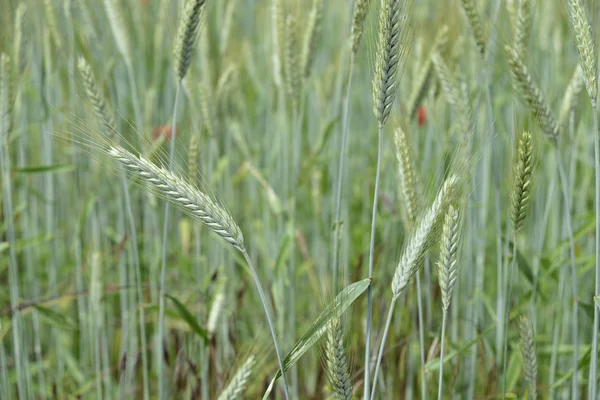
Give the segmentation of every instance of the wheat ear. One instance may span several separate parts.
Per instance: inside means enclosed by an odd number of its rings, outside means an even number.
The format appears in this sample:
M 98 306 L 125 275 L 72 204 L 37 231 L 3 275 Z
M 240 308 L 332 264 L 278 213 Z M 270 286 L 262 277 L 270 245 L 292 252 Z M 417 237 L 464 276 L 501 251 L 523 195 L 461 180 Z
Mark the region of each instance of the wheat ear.
M 469 23 L 478 49 L 481 55 L 485 55 L 486 46 L 483 27 L 480 15 L 478 14 L 474 0 L 461 0 L 462 7 L 467 17 Z
M 0 142 L 11 132 L 12 128 L 13 102 L 13 89 L 11 84 L 12 80 L 12 66 L 10 57 L 4 53 L 0 53 L 0 58 L 0 133 Z
M 432 55 L 432 60 L 434 67 L 442 88 L 442 91 L 447 102 L 453 107 L 458 120 L 457 123 L 460 128 L 464 133 L 468 132 L 470 125 L 470 117 L 471 113 L 465 89 L 458 78 L 454 76 L 454 75 L 439 52 L 435 51 Z
M 397 72 L 400 59 L 400 49 L 401 43 L 400 39 L 401 5 L 401 0 L 382 0 L 379 18 L 379 31 L 375 63 L 375 75 L 372 83 L 373 109 L 380 128 L 384 126 L 390 113 L 397 91 Z
M 555 118 L 545 100 L 544 96 L 533 80 L 527 68 L 518 54 L 512 47 L 506 45 L 506 48 L 512 81 L 515 91 L 523 97 L 531 108 L 533 113 L 539 121 L 542 131 L 554 141 L 558 140 L 559 130 L 559 126 Z
M 531 27 L 530 0 L 518 0 L 515 28 L 515 49 L 520 57 L 524 60 L 529 39 L 529 34 Z
M 352 387 L 348 363 L 345 352 L 344 338 L 342 325 L 339 319 L 333 319 L 328 326 L 326 348 L 326 358 L 328 378 L 332 388 L 333 394 L 333 398 L 337 400 L 352 400 Z
M 406 208 L 406 212 L 408 220 L 408 225 L 412 226 L 415 223 L 417 210 L 416 189 L 417 185 L 416 176 L 416 170 L 412 158 L 410 145 L 407 136 L 402 128 L 398 127 L 394 133 L 394 141 L 396 149 L 396 156 L 398 161 L 398 165 L 400 180 L 400 186 L 402 195 Z
M 180 81 L 184 78 L 190 66 L 194 50 L 194 46 L 197 40 L 200 23 L 200 21 L 206 0 L 188 0 L 185 6 L 183 13 L 179 23 L 174 51 L 176 60 L 175 67 L 177 76 Z
M 297 26 L 296 18 L 292 15 L 288 15 L 286 19 L 285 32 L 285 41 L 284 62 L 285 74 L 284 76 L 287 93 L 292 102 L 296 103 L 300 94 L 301 82 L 302 76 L 298 49 Z
M 514 180 L 511 205 L 511 217 L 515 236 L 519 233 L 522 228 L 526 215 L 527 207 L 530 199 L 531 191 L 533 166 L 532 159 L 532 138 L 530 133 L 526 131 L 520 136 L 518 147 L 518 153 L 515 158 L 513 175 L 515 180 Z
M 597 78 L 598 78 L 597 56 L 590 23 L 584 6 L 580 0 L 568 0 L 568 10 L 576 41 L 578 51 L 580 55 L 580 63 L 584 73 L 584 77 L 587 91 L 593 107 L 595 107 L 597 98 L 598 88 Z
M 26 15 L 27 7 L 25 3 L 21 2 L 17 7 L 15 14 L 14 33 L 15 35 L 13 40 L 14 44 L 13 50 L 14 58 L 15 70 L 21 74 L 27 65 L 27 61 L 25 49 L 27 41 L 27 33 L 25 15 Z
M 143 184 L 154 192 L 162 196 L 175 206 L 201 222 L 239 250 L 244 252 L 244 242 L 242 233 L 230 214 L 223 208 L 218 205 L 208 196 L 182 178 L 166 169 L 157 166 L 143 157 L 139 157 L 119 146 L 111 146 L 107 153 L 115 158 L 129 172 L 139 175 Z
M 107 128 L 106 132 L 110 136 L 114 136 L 115 118 L 111 110 L 107 107 L 107 103 L 104 96 L 99 89 L 93 72 L 90 66 L 84 58 L 80 56 L 77 66 L 82 77 L 82 81 L 85 88 L 85 92 L 97 117 L 98 117 Z
M 358 50 L 362 36 L 364 28 L 364 22 L 367 16 L 369 7 L 371 0 L 356 0 L 354 6 L 352 21 L 351 32 L 351 37 L 352 53 L 356 54 Z
M 283 15 L 283 11 L 282 0 L 272 0 L 271 9 L 271 28 L 272 44 L 273 48 L 271 49 L 272 53 L 272 57 L 274 80 L 276 86 L 280 87 L 283 79 L 282 62 L 282 50 L 281 41 L 285 34 L 285 23 Z
M 131 47 L 130 38 L 126 28 L 125 27 L 125 23 L 123 19 L 123 12 L 118 3 L 118 0 L 104 0 L 104 4 L 113 36 L 119 52 L 130 69 L 131 65 Z
M 457 258 L 459 231 L 459 213 L 456 208 L 450 205 L 447 210 L 443 225 L 442 236 L 440 247 L 440 259 L 438 263 L 438 274 L 439 284 L 442 295 L 442 306 L 444 313 L 448 310 L 452 294 L 458 275 L 458 265 Z
M 245 390 L 249 380 L 253 368 L 255 364 L 255 359 L 253 355 L 251 355 L 240 368 L 236 373 L 226 388 L 221 394 L 218 398 L 218 400 L 233 400 L 240 399 Z
M 565 128 L 568 122 L 569 116 L 575 109 L 578 103 L 578 99 L 584 84 L 584 73 L 580 64 L 577 64 L 569 83 L 565 91 L 561 105 L 558 122 L 559 122 L 561 128 Z
M 524 370 L 525 380 L 527 381 L 529 390 L 529 399 L 535 400 L 537 396 L 536 379 L 537 381 L 537 365 L 534 340 L 533 335 L 533 331 L 531 323 L 527 317 L 523 316 L 519 317 L 520 348 L 524 364 Z
M 58 30 L 58 26 L 56 18 L 56 12 L 55 14 L 54 6 L 51 0 L 43 0 L 44 12 L 45 13 L 49 31 L 55 46 L 58 51 L 62 50 L 63 44 Z
M 321 29 L 323 14 L 324 0 L 313 0 L 313 5 L 309 17 L 303 43 L 301 69 L 304 79 L 308 77 L 314 60 Z

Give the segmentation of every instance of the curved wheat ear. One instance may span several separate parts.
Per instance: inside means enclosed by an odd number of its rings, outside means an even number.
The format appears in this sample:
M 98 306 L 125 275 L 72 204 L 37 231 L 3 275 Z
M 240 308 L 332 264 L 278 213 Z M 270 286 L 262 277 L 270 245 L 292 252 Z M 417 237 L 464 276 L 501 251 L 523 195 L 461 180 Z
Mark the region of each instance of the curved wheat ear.
M 435 52 L 441 54 L 448 42 L 448 27 L 444 24 L 436 35 L 432 49 L 424 65 L 421 69 L 408 101 L 406 110 L 407 108 L 409 119 L 415 116 L 417 109 L 421 104 L 427 91 L 432 75 L 432 57 Z
M 10 57 L 4 53 L 0 53 L 0 140 L 2 140 L 11 132 L 12 128 L 13 95 L 12 94 L 12 73 Z
M 518 4 L 515 27 L 515 49 L 521 58 L 524 60 L 529 39 L 529 34 L 531 27 L 530 4 L 530 0 L 518 0 Z
M 127 64 L 131 67 L 131 48 L 129 35 L 125 27 L 122 10 L 119 5 L 117 0 L 104 0 L 104 4 L 113 36 L 119 52 Z
M 568 0 L 568 8 L 570 19 L 573 29 L 578 51 L 580 55 L 580 61 L 584 74 L 587 92 L 593 106 L 595 107 L 597 98 L 598 88 L 597 77 L 598 79 L 597 56 L 595 46 L 593 39 L 592 32 L 587 13 L 581 0 Z
M 518 148 L 518 155 L 515 159 L 514 170 L 513 176 L 515 177 L 511 205 L 511 215 L 515 236 L 519 233 L 522 228 L 531 194 L 532 176 L 533 165 L 532 164 L 532 138 L 530 133 L 525 131 L 520 138 Z
M 558 121 L 561 127 L 565 127 L 568 121 L 569 115 L 577 107 L 579 94 L 580 94 L 584 84 L 584 74 L 580 64 L 577 64 L 570 81 L 565 91 L 561 105 Z
M 478 14 L 474 0 L 461 0 L 461 4 L 469 22 L 477 47 L 481 55 L 485 55 L 486 46 L 483 27 L 480 15 Z
M 255 359 L 253 355 L 251 355 L 237 372 L 230 382 L 225 390 L 221 394 L 218 398 L 218 400 L 235 400 L 240 398 L 244 392 L 246 387 L 253 368 L 255 363 Z
M 401 0 L 382 0 L 379 18 L 379 34 L 377 42 L 377 47 L 375 65 L 375 75 L 372 83 L 373 109 L 380 127 L 384 126 L 390 113 L 397 91 L 397 80 L 396 76 L 400 59 L 400 49 L 401 43 L 400 38 L 401 4 Z
M 297 35 L 297 27 L 296 18 L 292 15 L 288 15 L 286 19 L 285 32 L 285 51 L 284 55 L 285 61 L 285 82 L 288 95 L 292 102 L 297 102 L 301 85 L 301 77 Z
M 175 67 L 177 76 L 179 80 L 183 80 L 190 65 L 199 28 L 199 24 L 201 17 L 205 0 L 189 0 L 186 4 L 181 18 L 180 19 L 174 51 L 176 60 Z
M 356 54 L 358 50 L 362 36 L 364 27 L 364 22 L 368 13 L 369 5 L 372 0 L 356 0 L 355 2 L 352 20 L 351 33 L 352 52 Z
M 555 142 L 559 134 L 559 126 L 544 98 L 543 94 L 534 82 L 527 68 L 515 50 L 509 46 L 506 46 L 508 61 L 514 89 L 526 100 L 539 122 L 543 132 Z
M 408 221 L 408 225 L 413 226 L 416 220 L 417 205 L 416 196 L 416 189 L 417 185 L 416 178 L 416 170 L 412 158 L 410 145 L 407 136 L 402 128 L 397 128 L 394 132 L 394 141 L 396 149 L 396 155 L 399 165 L 399 171 L 401 192 L 405 203 Z
M 110 146 L 108 154 L 115 158 L 129 172 L 139 175 L 143 184 L 152 191 L 160 195 L 178 208 L 201 222 L 239 250 L 243 252 L 244 248 L 243 236 L 239 228 L 229 213 L 217 204 L 208 196 L 182 178 L 166 169 L 157 166 L 143 157 L 139 157 L 119 146 Z
M 58 29 L 57 21 L 55 12 L 53 4 L 51 0 L 43 0 L 44 9 L 44 13 L 45 13 L 49 31 L 55 46 L 57 50 L 61 50 L 63 45 Z
M 524 372 L 525 378 L 528 383 L 529 391 L 529 398 L 533 400 L 537 399 L 537 390 L 536 386 L 537 374 L 537 364 L 535 352 L 535 347 L 533 335 L 533 331 L 531 323 L 527 317 L 521 316 L 519 319 L 520 343 L 520 347 L 524 363 Z
M 418 270 L 429 249 L 432 245 L 433 239 L 438 228 L 440 220 L 454 196 L 454 193 L 458 186 L 459 180 L 458 176 L 452 174 L 444 183 L 434 202 L 419 221 L 412 235 L 408 238 L 398 265 L 395 271 L 392 283 L 392 294 L 395 301 L 407 286 L 411 279 Z
M 27 64 L 27 60 L 25 51 L 26 41 L 26 24 L 25 15 L 27 8 L 24 2 L 20 2 L 15 12 L 14 37 L 14 45 L 13 50 L 15 70 L 22 73 Z
M 332 388 L 333 394 L 333 398 L 337 400 L 352 400 L 352 387 L 348 363 L 345 352 L 343 329 L 340 320 L 336 318 L 330 322 L 328 326 L 326 347 L 325 351 L 326 355 L 327 369 L 328 378 Z
M 104 95 L 100 92 L 93 72 L 90 66 L 84 58 L 80 56 L 77 67 L 82 77 L 82 81 L 84 85 L 86 94 L 96 115 L 107 128 L 107 134 L 112 137 L 114 135 L 115 119 L 114 115 L 107 106 Z
M 306 78 L 310 75 L 310 71 L 314 60 L 320 33 L 323 14 L 324 0 L 313 0 L 313 5 L 309 16 L 306 33 L 305 32 L 302 54 L 301 70 L 304 78 Z
M 457 259 L 459 232 L 459 213 L 457 209 L 450 205 L 446 214 L 443 227 L 440 248 L 440 260 L 438 263 L 438 274 L 439 284 L 442 295 L 442 303 L 443 311 L 447 312 L 450 302 L 452 293 L 458 276 L 458 264 Z

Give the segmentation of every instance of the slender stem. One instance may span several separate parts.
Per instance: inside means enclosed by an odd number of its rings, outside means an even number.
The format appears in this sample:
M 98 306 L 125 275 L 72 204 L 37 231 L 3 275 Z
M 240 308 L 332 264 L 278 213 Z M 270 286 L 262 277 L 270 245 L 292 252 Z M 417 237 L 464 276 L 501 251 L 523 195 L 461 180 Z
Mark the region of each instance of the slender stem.
M 383 127 L 380 123 L 378 130 L 378 150 L 375 185 L 374 194 L 371 229 L 369 256 L 368 276 L 371 280 L 373 276 L 374 251 L 376 224 L 379 185 L 380 181 L 380 175 L 382 151 L 383 139 Z M 370 285 L 368 289 L 365 342 L 365 357 L 364 396 L 365 400 L 368 398 L 370 383 L 370 349 L 372 318 L 372 285 Z
M 561 155 L 558 150 L 558 144 L 554 142 L 557 152 L 557 164 L 562 187 L 563 191 L 565 207 L 565 214 L 569 239 L 569 248 L 572 279 L 573 303 L 572 315 L 573 355 L 573 370 L 571 394 L 572 399 L 578 398 L 578 349 L 579 345 L 578 340 L 578 288 L 576 264 L 574 251 L 575 247 L 574 237 L 571 216 L 571 210 L 568 183 Z
M 425 364 L 425 353 L 424 330 L 423 312 L 422 301 L 422 297 L 420 277 L 420 271 L 417 271 L 416 276 L 417 300 L 417 309 L 419 329 L 418 328 L 420 356 L 421 366 L 420 370 L 421 374 L 421 399 L 427 399 L 426 384 L 426 377 L 424 368 Z
M 340 149 L 336 195 L 336 201 L 334 221 L 335 227 L 334 232 L 333 255 L 333 261 L 332 265 L 333 271 L 333 281 L 334 285 L 338 284 L 337 279 L 339 254 L 340 230 L 341 197 L 342 193 L 343 179 L 345 162 L 347 157 L 346 150 L 346 146 L 348 133 L 349 115 L 349 108 L 351 88 L 353 67 L 354 63 L 354 54 L 352 53 L 349 67 L 347 84 L 344 102 L 342 126 L 343 125 Z
M 377 380 L 382 358 L 386 340 L 387 338 L 397 298 L 393 298 L 391 302 L 386 321 L 386 323 L 378 352 L 377 360 L 375 366 L 375 370 L 373 378 L 373 384 L 369 399 L 374 400 L 377 386 Z
M 158 376 L 159 398 L 163 399 L 165 395 L 164 391 L 165 387 L 163 368 L 163 351 L 164 321 L 165 301 L 164 297 L 165 293 L 166 274 L 167 250 L 170 204 L 167 200 L 165 206 L 163 232 L 161 265 L 159 299 L 159 320 L 158 335 L 159 339 L 158 346 Z M 173 115 L 171 137 L 168 167 L 172 169 L 175 152 L 177 114 L 178 104 L 181 86 L 181 82 L 178 82 L 175 98 Z
M 246 250 L 242 249 L 241 251 L 248 265 L 251 272 L 265 312 L 267 320 L 274 344 L 275 349 L 284 384 L 284 392 L 286 400 L 289 399 L 289 394 L 288 383 L 286 378 L 283 360 L 272 317 L 266 296 L 255 268 Z
M 443 384 L 443 377 L 444 355 L 444 350 L 446 325 L 447 315 L 447 310 L 444 310 L 443 315 L 442 323 L 441 340 L 440 359 L 439 370 L 438 393 L 438 400 L 442 400 Z
M 509 273 L 507 294 L 505 308 L 505 316 L 503 317 L 505 321 L 504 326 L 504 345 L 502 354 L 503 370 L 502 374 L 503 380 L 503 399 L 507 398 L 506 397 L 506 373 L 507 369 L 508 349 L 508 329 L 510 318 L 510 302 L 516 262 L 517 245 L 516 242 L 517 239 L 515 234 L 513 246 L 512 259 Z
M 595 236 L 595 296 L 600 295 L 600 142 L 598 128 L 598 119 L 597 110 L 594 104 L 593 111 L 593 123 L 595 167 L 595 227 L 596 231 Z M 590 366 L 588 399 L 592 400 L 596 400 L 598 393 L 597 389 L 598 373 L 598 334 L 600 323 L 600 311 L 598 307 L 594 307 L 594 316 L 592 338 L 592 349 Z

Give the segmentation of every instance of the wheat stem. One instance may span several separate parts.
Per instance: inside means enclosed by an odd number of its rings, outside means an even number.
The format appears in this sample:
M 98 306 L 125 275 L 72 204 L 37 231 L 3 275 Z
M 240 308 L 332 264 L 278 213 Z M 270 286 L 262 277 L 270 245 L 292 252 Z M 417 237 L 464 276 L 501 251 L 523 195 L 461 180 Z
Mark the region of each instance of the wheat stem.
M 384 349 L 392 319 L 397 297 L 393 297 L 392 301 L 391 301 L 382 338 L 381 341 L 375 366 L 375 370 L 373 378 L 373 382 L 374 382 L 370 396 L 367 399 L 374 400 L 377 386 L 377 379 L 383 355 Z
M 595 296 L 600 296 L 600 143 L 598 127 L 598 112 L 597 107 L 593 107 L 594 156 L 595 176 L 595 227 L 596 231 L 595 236 Z M 594 315 L 592 339 L 592 348 L 589 379 L 590 381 L 588 398 L 593 400 L 597 399 L 598 393 L 597 387 L 598 383 L 598 332 L 600 328 L 600 311 L 599 307 L 594 307 Z
M 440 359 L 439 369 L 438 390 L 438 400 L 442 400 L 443 386 L 443 369 L 444 363 L 445 341 L 446 324 L 447 318 L 447 312 L 448 311 L 444 310 L 442 320 L 441 340 Z

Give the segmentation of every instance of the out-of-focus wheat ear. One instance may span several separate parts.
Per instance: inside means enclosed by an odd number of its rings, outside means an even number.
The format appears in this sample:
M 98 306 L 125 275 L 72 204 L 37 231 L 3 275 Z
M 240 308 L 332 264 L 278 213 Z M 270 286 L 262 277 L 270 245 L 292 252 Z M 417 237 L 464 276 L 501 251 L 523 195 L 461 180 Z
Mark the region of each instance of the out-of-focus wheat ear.
M 344 340 L 343 328 L 340 320 L 336 318 L 331 321 L 328 326 L 325 354 L 326 356 L 327 374 L 331 387 L 332 393 L 332 397 L 337 400 L 352 400 L 352 387 Z
M 100 119 L 107 129 L 106 131 L 107 135 L 111 137 L 114 135 L 115 123 L 115 118 L 113 113 L 109 108 L 105 99 L 105 97 L 99 89 L 93 72 L 90 66 L 83 57 L 79 57 L 77 67 L 82 77 L 82 81 L 85 88 L 86 95 L 98 119 Z
M 431 50 L 424 64 L 420 70 L 419 74 L 415 83 L 407 104 L 408 117 L 413 118 L 416 114 L 417 109 L 422 103 L 430 83 L 432 75 L 432 55 L 436 52 L 440 54 L 442 53 L 448 42 L 448 27 L 444 24 L 437 33 Z
M 239 228 L 230 214 L 222 207 L 215 203 L 213 199 L 179 176 L 168 170 L 157 166 L 143 157 L 139 157 L 119 146 L 110 146 L 107 153 L 114 158 L 130 173 L 141 176 L 140 182 L 147 188 L 160 196 L 182 211 L 199 221 L 242 252 L 245 250 L 243 236 Z
M 414 226 L 417 216 L 417 206 L 416 195 L 417 189 L 416 170 L 411 153 L 411 148 L 407 136 L 402 128 L 398 127 L 394 132 L 394 141 L 396 149 L 396 155 L 399 165 L 400 186 L 403 199 L 405 204 L 408 221 L 408 226 Z
M 570 81 L 565 91 L 561 105 L 558 122 L 561 128 L 565 129 L 567 125 L 570 113 L 577 107 L 578 99 L 584 84 L 584 73 L 580 64 L 577 64 Z
M 364 28 L 364 24 L 368 11 L 371 0 L 356 0 L 354 6 L 352 21 L 351 32 L 351 38 L 352 50 L 353 54 L 356 54 L 358 50 L 362 36 Z
M 273 70 L 275 86 L 281 87 L 283 80 L 282 62 L 283 56 L 282 44 L 281 43 L 285 35 L 285 22 L 282 3 L 281 5 L 282 0 L 272 0 L 271 9 L 271 32 L 273 49 L 271 49 L 272 53 Z
M 224 309 L 225 305 L 225 285 L 226 279 L 221 279 L 218 284 L 216 289 L 216 293 L 214 297 L 207 321 L 207 332 L 209 337 L 213 338 L 216 332 L 220 319 L 223 314 Z
M 203 121 L 202 121 L 206 131 L 209 136 L 213 138 L 216 133 L 216 120 L 214 107 L 214 103 L 210 99 L 210 92 L 206 84 L 202 82 L 198 86 L 198 94 L 200 98 L 200 109 L 202 116 Z
M 439 52 L 435 51 L 432 55 L 432 60 L 436 74 L 440 82 L 445 99 L 454 109 L 457 115 L 458 124 L 461 130 L 465 133 L 469 131 L 470 125 L 470 116 L 471 114 L 466 93 L 460 81 L 454 75 Z
M 217 400 L 233 400 L 240 399 L 245 390 L 253 368 L 255 364 L 255 359 L 253 355 L 251 355 L 236 373 L 224 391 L 220 395 Z
M 511 46 L 506 46 L 508 62 L 513 86 L 516 92 L 523 97 L 530 107 L 533 113 L 539 122 L 543 132 L 554 141 L 558 140 L 559 130 L 559 125 L 545 100 L 544 96 L 533 80 L 526 66 L 515 50 Z
M 313 0 L 313 5 L 309 15 L 308 21 L 303 43 L 301 68 L 303 76 L 306 79 L 309 75 L 316 55 L 317 47 L 322 27 L 324 0 Z
M 537 363 L 536 358 L 532 324 L 527 317 L 521 316 L 519 319 L 520 346 L 524 367 L 523 369 L 526 380 L 528 384 L 529 393 L 529 399 L 535 400 L 537 397 L 537 389 L 536 385 L 537 377 Z
M 593 107 L 595 107 L 598 90 L 598 78 L 597 55 L 587 11 L 581 0 L 568 0 L 568 10 L 576 41 L 578 51 L 580 55 L 580 62 L 584 73 L 584 77 L 587 91 Z
M 299 92 L 301 87 L 301 75 L 297 35 L 297 25 L 296 18 L 292 15 L 288 15 L 286 19 L 285 32 L 285 52 L 284 54 L 285 80 L 286 89 L 288 96 L 293 103 L 296 103 L 300 94 Z
M 46 19 L 47 25 L 53 42 L 57 50 L 62 50 L 63 45 L 61 37 L 58 30 L 58 26 L 54 6 L 52 0 L 43 0 L 44 12 Z
M 198 135 L 193 133 L 190 136 L 188 155 L 189 156 L 188 169 L 189 172 L 188 175 L 189 182 L 193 185 L 197 185 L 198 177 L 198 164 L 199 148 Z
M 517 12 L 517 8 L 518 4 L 517 3 L 521 0 L 506 0 L 506 7 L 509 18 L 510 23 L 513 34 L 514 34 L 516 30 Z
M 517 0 L 517 9 L 515 29 L 515 35 L 514 39 L 515 43 L 515 49 L 521 58 L 521 59 L 525 59 L 525 55 L 527 50 L 531 26 L 530 0 Z
M 392 281 L 392 296 L 396 300 L 404 290 L 420 266 L 434 240 L 443 216 L 452 200 L 459 183 L 459 177 L 455 175 L 451 175 L 444 183 L 436 198 L 430 207 L 418 221 L 418 223 L 412 234 L 406 242 Z
M 12 131 L 13 103 L 12 72 L 11 58 L 3 52 L 0 55 L 0 129 L 0 140 L 2 140 Z
M 132 59 L 131 61 L 132 52 L 129 34 L 125 26 L 125 23 L 123 19 L 123 12 L 119 4 L 119 0 L 104 0 L 104 6 L 115 42 L 118 50 L 128 66 L 132 66 Z
M 458 276 L 458 262 L 457 258 L 459 233 L 459 212 L 454 206 L 449 205 L 444 221 L 440 246 L 440 259 L 438 263 L 438 274 L 439 284 L 442 295 L 442 303 L 443 311 L 447 312 L 450 302 L 452 293 Z
M 379 18 L 379 32 L 377 42 L 377 48 L 375 62 L 375 73 L 372 84 L 373 105 L 373 109 L 380 128 L 384 126 L 389 116 L 397 91 L 397 72 L 400 59 L 401 33 L 400 35 L 401 11 L 401 0 L 382 0 Z
M 177 76 L 180 81 L 184 78 L 190 65 L 194 50 L 194 46 L 196 42 L 203 10 L 205 4 L 205 0 L 188 0 L 184 8 L 183 14 L 180 19 L 177 33 L 175 46 L 174 50 L 176 63 L 175 68 Z
M 478 49 L 481 55 L 484 56 L 486 48 L 486 42 L 481 18 L 476 8 L 475 0 L 461 0 L 462 7 L 467 17 L 474 38 Z
M 524 131 L 519 139 L 518 148 L 518 153 L 515 158 L 513 166 L 513 175 L 514 179 L 511 203 L 511 216 L 515 237 L 521 230 L 526 217 L 526 213 L 531 193 L 533 164 L 532 161 L 532 138 L 530 132 Z
M 15 14 L 14 33 L 13 50 L 15 70 L 20 74 L 24 71 L 27 65 L 26 48 L 28 39 L 27 35 L 25 14 L 26 15 L 27 8 L 25 3 L 21 2 L 17 7 Z

